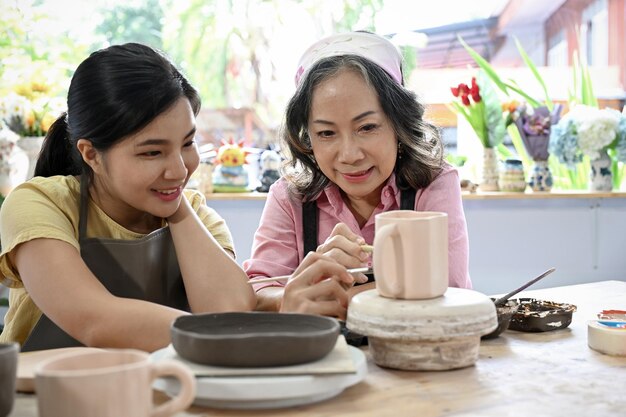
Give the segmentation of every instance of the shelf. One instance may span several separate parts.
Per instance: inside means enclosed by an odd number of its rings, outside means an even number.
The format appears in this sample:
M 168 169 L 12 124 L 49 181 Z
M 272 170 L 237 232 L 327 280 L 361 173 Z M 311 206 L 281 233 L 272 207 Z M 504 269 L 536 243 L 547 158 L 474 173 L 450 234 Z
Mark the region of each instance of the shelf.
M 466 192 L 461 193 L 464 200 L 486 200 L 541 199 L 586 199 L 609 198 L 626 198 L 626 192 L 592 192 L 582 191 L 564 191 L 536 192 L 528 191 L 523 193 L 517 192 L 478 192 L 474 193 Z M 250 192 L 248 193 L 212 193 L 206 195 L 207 200 L 265 200 L 267 193 Z

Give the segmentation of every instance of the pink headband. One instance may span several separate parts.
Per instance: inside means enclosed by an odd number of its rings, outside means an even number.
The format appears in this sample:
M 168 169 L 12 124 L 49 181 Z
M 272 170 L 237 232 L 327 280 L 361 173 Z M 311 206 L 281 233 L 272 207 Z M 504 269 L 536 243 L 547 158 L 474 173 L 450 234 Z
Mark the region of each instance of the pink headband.
M 387 72 L 398 84 L 402 85 L 402 74 L 401 67 L 402 57 L 398 50 L 390 41 L 385 38 L 375 34 L 364 32 L 351 32 L 329 36 L 322 39 L 308 48 L 299 61 L 298 68 L 295 78 L 296 87 L 298 86 L 304 74 L 318 61 L 323 58 L 342 55 L 357 55 L 366 58 L 379 66 Z

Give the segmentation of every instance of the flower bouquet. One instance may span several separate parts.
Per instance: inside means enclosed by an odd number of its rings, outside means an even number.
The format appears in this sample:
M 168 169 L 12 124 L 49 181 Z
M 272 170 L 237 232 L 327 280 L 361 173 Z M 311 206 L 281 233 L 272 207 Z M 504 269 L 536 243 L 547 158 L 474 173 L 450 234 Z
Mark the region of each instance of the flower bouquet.
M 472 78 L 471 85 L 461 83 L 450 89 L 453 95 L 459 101 L 453 101 L 451 105 L 454 112 L 463 116 L 473 129 L 484 148 L 483 178 L 479 188 L 483 191 L 498 191 L 498 173 L 496 153 L 494 148 L 502 144 L 505 133 L 504 121 L 502 117 L 500 101 L 490 83 L 489 78 L 480 70 L 477 78 Z
M 30 160 L 27 180 L 33 176 L 35 164 L 45 136 L 51 125 L 64 110 L 65 106 L 64 100 L 58 97 L 50 98 L 42 95 L 43 87 L 32 87 L 27 91 L 21 89 L 19 94 L 14 92 L 0 98 L 0 117 L 13 132 L 20 136 L 17 145 L 26 152 Z
M 0 98 L 0 116 L 11 130 L 23 137 L 32 137 L 45 136 L 51 125 L 56 119 L 65 109 L 65 104 L 63 99 L 58 97 L 51 98 L 37 93 L 24 93 L 25 95 L 18 93 L 12 92 L 7 95 Z
M 577 105 L 559 121 L 551 132 L 549 150 L 557 157 L 560 162 L 572 167 L 577 163 L 581 162 L 584 156 L 588 156 L 591 164 L 591 179 L 590 190 L 595 191 L 611 191 L 614 185 L 612 172 L 619 162 L 626 162 L 626 115 L 610 108 L 600 109 L 596 107 L 584 105 Z
M 547 87 L 537 68 L 518 40 L 515 40 L 518 51 L 523 60 L 536 79 L 544 94 L 544 102 L 540 101 L 532 97 L 513 80 L 504 80 L 500 78 L 494 68 L 474 50 L 461 39 L 461 43 L 480 68 L 482 68 L 497 87 L 508 97 L 512 95 L 521 97 L 528 105 L 517 106 L 516 101 L 512 108 L 504 109 L 508 120 L 506 124 L 510 136 L 517 151 L 525 162 L 529 162 L 525 153 L 535 162 L 530 170 L 529 184 L 534 191 L 550 191 L 553 181 L 548 163 L 549 153 L 549 140 L 551 128 L 559 120 L 562 106 L 558 104 L 554 104 L 549 96 Z
M 550 191 L 553 184 L 552 175 L 548 166 L 549 150 L 549 140 L 552 126 L 559 121 L 562 105 L 557 104 L 551 110 L 546 106 L 541 106 L 534 108 L 529 108 L 523 105 L 517 108 L 513 117 L 513 120 L 528 156 L 534 161 L 529 180 L 529 184 L 534 191 Z

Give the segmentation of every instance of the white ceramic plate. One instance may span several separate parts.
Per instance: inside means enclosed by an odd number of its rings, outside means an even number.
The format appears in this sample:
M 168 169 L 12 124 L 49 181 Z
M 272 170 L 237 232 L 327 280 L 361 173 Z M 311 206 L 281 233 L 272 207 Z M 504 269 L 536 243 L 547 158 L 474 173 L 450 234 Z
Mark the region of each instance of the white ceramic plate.
M 331 398 L 339 394 L 345 389 L 362 381 L 367 373 L 367 365 L 364 353 L 355 347 L 349 346 L 352 357 L 357 371 L 351 374 L 337 374 L 247 377 L 197 377 L 197 391 L 194 405 L 213 408 L 232 409 L 264 409 L 281 408 L 314 403 Z M 176 379 L 162 378 L 155 381 L 153 387 L 171 396 L 177 395 L 179 389 L 179 384 Z M 163 359 L 164 349 L 152 353 L 152 360 L 156 362 Z

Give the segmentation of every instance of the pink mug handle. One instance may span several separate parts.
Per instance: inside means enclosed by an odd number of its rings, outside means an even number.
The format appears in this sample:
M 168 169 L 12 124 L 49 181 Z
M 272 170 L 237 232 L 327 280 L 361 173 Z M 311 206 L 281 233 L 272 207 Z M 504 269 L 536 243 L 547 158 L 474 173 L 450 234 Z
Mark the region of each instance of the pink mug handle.
M 390 294 L 397 298 L 402 298 L 405 291 L 403 276 L 405 276 L 403 254 L 403 245 L 397 224 L 388 224 L 379 228 L 376 232 L 374 245 L 375 247 L 373 259 L 374 271 L 375 277 L 380 276 L 383 282 L 387 282 L 391 285 L 382 284 L 384 294 L 388 288 Z M 393 255 L 393 259 L 384 256 L 389 252 L 385 249 L 381 250 L 378 248 L 385 248 L 389 242 L 392 246 L 391 251 Z M 385 266 L 393 265 L 393 273 Z M 386 274 L 381 273 L 384 264 Z
M 168 417 L 180 411 L 187 409 L 192 403 L 196 393 L 196 382 L 195 377 L 189 368 L 179 363 L 172 361 L 165 361 L 153 364 L 152 373 L 153 380 L 163 376 L 174 376 L 180 381 L 180 389 L 178 395 L 153 409 L 150 415 L 152 417 Z

